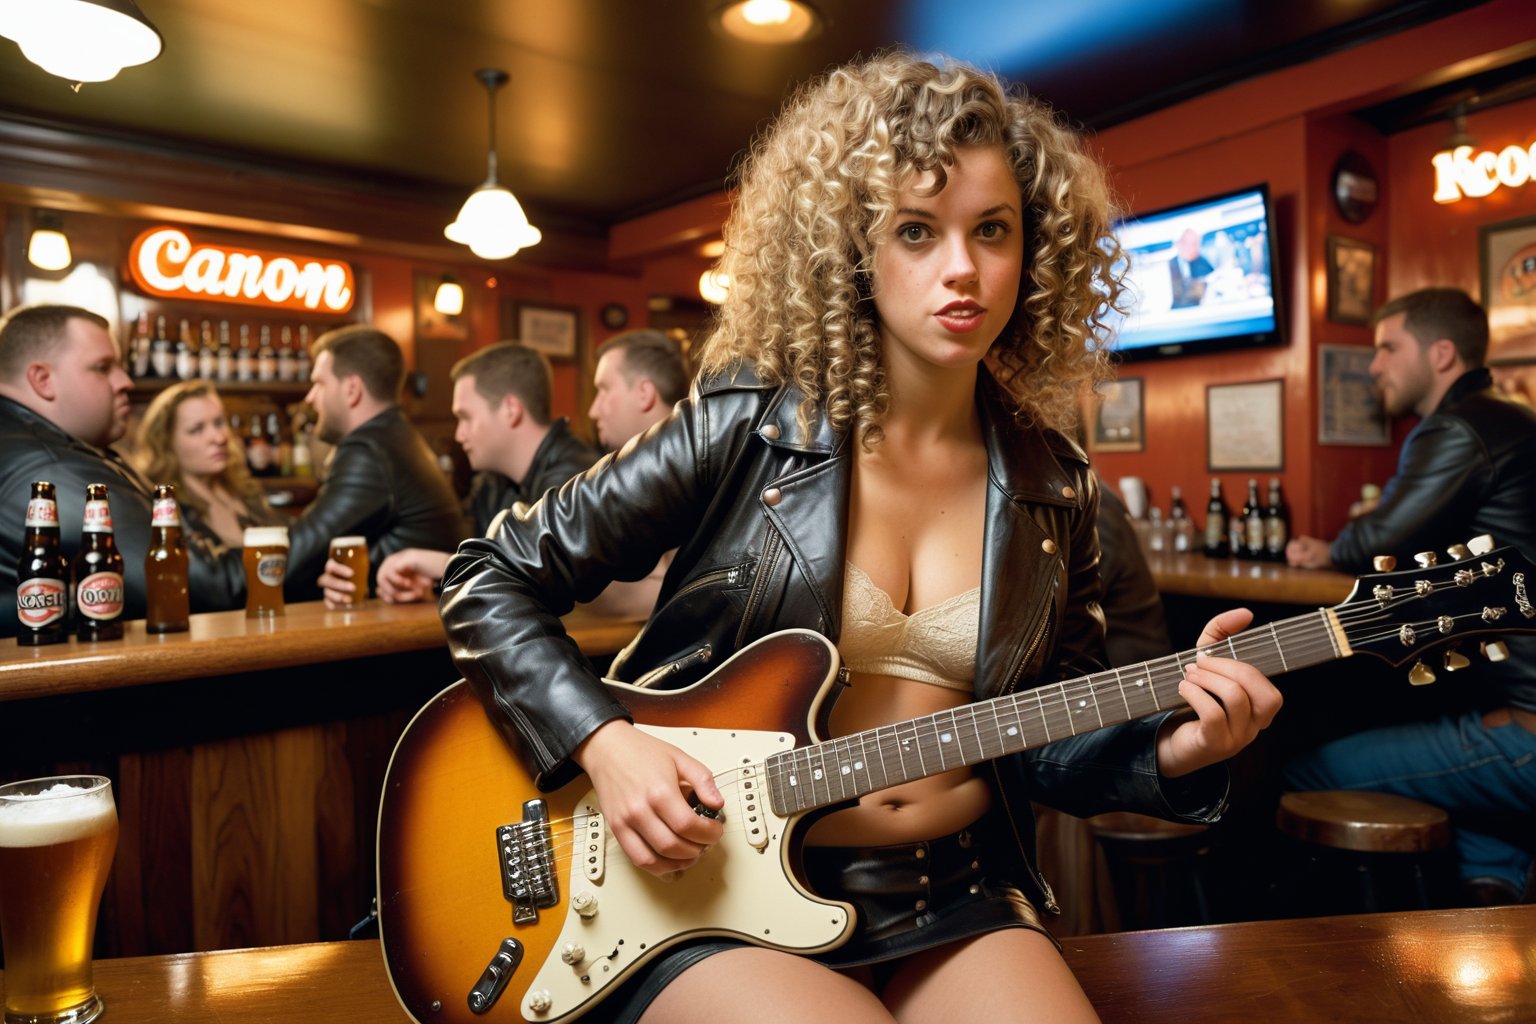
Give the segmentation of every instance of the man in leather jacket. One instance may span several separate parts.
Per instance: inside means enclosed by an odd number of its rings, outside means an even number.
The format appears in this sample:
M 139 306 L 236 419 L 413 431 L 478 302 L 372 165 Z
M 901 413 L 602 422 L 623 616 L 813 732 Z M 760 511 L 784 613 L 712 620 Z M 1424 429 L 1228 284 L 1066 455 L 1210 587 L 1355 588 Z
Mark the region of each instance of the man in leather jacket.
M 0 636 L 14 636 L 18 628 L 15 607 L 16 573 L 24 535 L 24 515 L 33 480 L 54 482 L 64 555 L 71 560 L 77 553 L 87 483 L 108 485 L 117 545 L 124 559 L 124 619 L 142 618 L 145 613 L 144 557 L 149 543 L 152 503 L 149 483 L 108 447 L 125 433 L 131 380 L 122 367 L 105 318 L 73 306 L 47 305 L 14 309 L 0 324 Z M 194 612 L 237 607 L 244 599 L 244 572 L 239 550 L 226 550 L 189 533 L 184 539 L 189 553 L 189 590 Z
M 403 358 L 394 340 L 374 328 L 358 325 L 327 332 L 313 343 L 312 387 L 305 400 L 316 409 L 318 437 L 336 445 L 325 480 L 315 499 L 290 527 L 290 554 L 285 592 L 291 600 L 318 598 L 316 582 L 325 563 L 331 538 L 343 535 L 366 536 L 373 570 L 391 553 L 410 546 L 447 547 L 457 542 L 461 527 L 457 500 L 428 445 L 397 405 L 404 374 Z
M 1487 314 L 1460 289 L 1432 288 L 1406 294 L 1385 304 L 1375 315 L 1376 355 L 1370 367 L 1390 415 L 1416 413 L 1423 418 L 1405 440 L 1395 476 L 1387 483 L 1378 506 L 1350 523 L 1330 545 L 1309 536 L 1294 539 L 1286 552 L 1292 565 L 1365 571 L 1375 555 L 1392 555 L 1405 567 L 1417 552 L 1440 551 L 1482 534 L 1532 557 L 1536 544 L 1536 411 L 1499 395 L 1484 364 L 1489 336 Z M 1480 709 L 1465 717 L 1368 732 L 1336 741 L 1293 765 L 1286 775 L 1292 788 L 1388 790 L 1421 799 L 1452 811 L 1463 878 L 1474 897 L 1513 899 L 1527 889 L 1532 857 L 1529 822 L 1536 813 L 1536 780 L 1519 766 L 1536 758 L 1536 636 L 1507 636 L 1508 659 L 1492 662 L 1477 661 L 1457 677 L 1478 685 L 1468 688 Z M 1473 828 L 1464 827 L 1469 816 L 1486 819 Z

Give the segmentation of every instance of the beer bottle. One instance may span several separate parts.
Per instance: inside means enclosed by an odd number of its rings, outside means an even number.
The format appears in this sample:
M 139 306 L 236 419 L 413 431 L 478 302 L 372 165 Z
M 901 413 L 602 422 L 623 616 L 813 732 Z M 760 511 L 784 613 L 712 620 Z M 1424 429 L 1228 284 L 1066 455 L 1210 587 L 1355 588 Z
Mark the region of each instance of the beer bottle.
M 292 382 L 297 380 L 297 363 L 293 343 L 292 328 L 286 324 L 280 329 L 278 349 L 276 354 L 278 379 L 283 382 Z
M 174 354 L 175 375 L 183 381 L 196 378 L 198 354 L 196 339 L 190 321 L 184 318 L 180 322 L 179 334 Z
M 300 325 L 298 333 L 298 341 L 296 355 L 295 379 L 302 383 L 309 383 L 312 366 L 309 330 L 308 325 Z
M 246 462 L 251 475 L 257 477 L 266 477 L 274 474 L 273 463 L 274 450 L 264 432 L 261 413 L 259 411 L 251 413 L 249 430 L 246 440 Z
M 155 334 L 151 344 L 151 369 L 154 377 L 164 379 L 170 379 L 175 377 L 175 344 L 168 334 L 165 315 L 158 315 L 156 319 Z
M 75 604 L 79 611 L 78 636 L 83 641 L 102 641 L 122 638 L 123 632 L 121 619 L 124 603 L 124 561 L 115 544 L 107 485 L 94 483 L 87 485 L 80 551 L 76 558 L 73 569 Z
M 130 349 L 132 376 L 136 379 L 146 379 L 150 376 L 152 342 L 149 315 L 146 311 L 138 315 Z
M 238 347 L 235 353 L 235 379 L 242 382 L 251 382 L 256 380 L 256 366 L 255 359 L 256 355 L 251 341 L 249 323 L 241 323 L 239 329 L 239 340 Z
M 1288 508 L 1282 496 L 1280 479 L 1271 477 L 1268 487 L 1268 499 L 1264 514 L 1265 556 L 1269 561 L 1285 562 L 1290 525 Z
M 144 564 L 147 596 L 146 632 L 158 634 L 186 631 L 189 627 L 188 555 L 182 539 L 182 525 L 174 485 L 162 484 L 154 487 L 152 520 L 150 541 Z
M 1169 527 L 1172 533 L 1172 549 L 1177 552 L 1186 552 L 1190 550 L 1190 541 L 1192 533 L 1192 524 L 1182 497 L 1181 487 L 1174 485 L 1171 490 L 1171 496 L 1169 516 Z
M 1264 509 L 1260 502 L 1256 478 L 1249 478 L 1247 486 L 1247 496 L 1241 512 L 1242 524 L 1242 547 L 1239 556 L 1249 559 L 1263 559 L 1265 555 L 1265 526 Z
M 227 320 L 221 320 L 219 324 L 219 342 L 216 354 L 216 377 L 219 382 L 226 382 L 234 379 L 235 370 L 234 363 L 234 354 L 230 344 L 230 328 Z
M 61 539 L 54 485 L 46 480 L 32 483 L 31 495 L 26 511 L 24 543 L 16 573 L 17 585 L 16 603 L 20 628 L 17 635 L 17 644 L 25 646 L 38 646 L 63 642 L 67 639 L 68 565 L 61 551 Z
M 256 357 L 256 373 L 258 381 L 269 382 L 277 380 L 278 374 L 276 353 L 272 345 L 271 332 L 270 326 L 265 324 L 260 327 L 259 344 Z
M 200 337 L 197 358 L 197 377 L 204 380 L 214 380 L 217 375 L 217 349 L 213 339 L 212 327 L 209 321 L 203 320 L 200 325 Z
M 1220 478 L 1212 477 L 1211 482 L 1211 495 L 1208 503 L 1205 530 L 1204 554 L 1208 557 L 1227 557 L 1231 553 L 1227 535 L 1229 514 L 1223 498 Z

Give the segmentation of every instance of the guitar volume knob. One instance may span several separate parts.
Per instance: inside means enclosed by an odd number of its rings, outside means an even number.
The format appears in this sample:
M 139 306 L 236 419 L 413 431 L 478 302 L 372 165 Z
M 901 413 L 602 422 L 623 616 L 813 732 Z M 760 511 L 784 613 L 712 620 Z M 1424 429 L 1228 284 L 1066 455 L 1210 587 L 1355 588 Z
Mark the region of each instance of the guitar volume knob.
M 570 966 L 575 966 L 586 960 L 586 951 L 580 943 L 571 942 L 565 944 L 561 949 L 560 955 L 562 962 Z
M 571 901 L 571 908 L 580 917 L 584 919 L 590 919 L 598 913 L 598 901 L 596 896 L 589 891 L 584 891 L 574 895 Z
M 548 990 L 541 989 L 530 991 L 527 996 L 526 1003 L 527 1008 L 531 1013 L 541 1015 L 549 1012 L 553 1004 L 551 995 Z

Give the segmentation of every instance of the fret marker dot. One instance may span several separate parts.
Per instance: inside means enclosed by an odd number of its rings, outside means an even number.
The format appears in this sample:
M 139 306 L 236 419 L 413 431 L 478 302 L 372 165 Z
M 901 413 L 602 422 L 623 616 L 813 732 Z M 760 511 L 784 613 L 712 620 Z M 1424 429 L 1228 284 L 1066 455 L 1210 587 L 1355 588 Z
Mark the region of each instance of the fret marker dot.
M 798 786 L 798 781 L 797 776 L 792 773 L 789 777 L 789 784 L 792 786 Z
M 1087 703 L 1086 700 L 1080 700 L 1079 704 L 1079 708 L 1085 708 Z
M 847 765 L 843 765 L 840 770 L 841 774 L 846 776 L 852 771 L 851 767 Z
M 1014 736 L 1018 734 L 1018 730 L 1017 727 L 1009 727 L 1006 731 L 1007 735 Z
M 856 770 L 863 770 L 865 764 L 861 761 L 856 761 L 852 767 Z
M 824 778 L 824 774 L 822 769 L 818 768 L 813 771 L 813 778 L 818 781 L 822 780 Z
M 948 733 L 943 733 L 939 735 L 942 743 L 947 743 L 951 742 L 952 738 L 952 734 Z
M 1146 685 L 1146 679 L 1135 679 L 1133 685 L 1141 687 Z

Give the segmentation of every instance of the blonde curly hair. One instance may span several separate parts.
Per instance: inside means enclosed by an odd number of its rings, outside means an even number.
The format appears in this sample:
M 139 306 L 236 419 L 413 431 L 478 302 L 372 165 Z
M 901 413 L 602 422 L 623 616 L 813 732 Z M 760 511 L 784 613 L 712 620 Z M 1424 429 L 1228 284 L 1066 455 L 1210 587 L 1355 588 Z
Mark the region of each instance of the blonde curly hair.
M 891 235 L 898 195 L 916 173 L 933 172 L 938 193 L 960 146 L 1002 145 L 1015 173 L 1024 207 L 1025 267 L 1017 309 L 986 357 L 989 368 L 1015 402 L 1021 419 L 1071 433 L 1082 387 L 1108 378 L 1106 314 L 1121 308 L 1120 251 L 1110 232 L 1115 210 L 1105 173 L 1071 129 L 1044 103 L 1007 88 L 995 76 L 955 61 L 939 65 L 894 51 L 835 70 L 798 90 L 742 163 L 720 268 L 732 284 L 701 358 L 702 374 L 723 373 L 739 362 L 753 366 L 761 379 L 774 384 L 793 382 L 806 396 L 799 415 L 804 427 L 819 403 L 836 429 L 856 428 L 863 444 L 876 443 L 888 401 L 871 292 L 873 250 Z
M 190 398 L 203 397 L 221 400 L 215 386 L 207 381 L 194 380 L 175 384 L 165 389 L 150 403 L 138 427 L 131 461 L 147 479 L 156 484 L 172 484 L 176 486 L 178 503 L 206 520 L 209 514 L 207 502 L 196 495 L 186 485 L 181 464 L 175 453 L 173 441 L 179 407 Z M 261 484 L 252 477 L 245 464 L 241 440 L 230 433 L 230 463 L 212 479 L 214 484 L 241 500 L 247 509 L 253 522 L 263 525 L 275 519 Z

